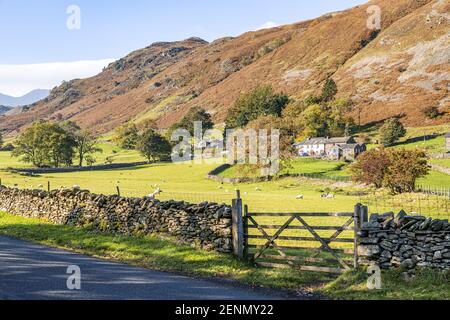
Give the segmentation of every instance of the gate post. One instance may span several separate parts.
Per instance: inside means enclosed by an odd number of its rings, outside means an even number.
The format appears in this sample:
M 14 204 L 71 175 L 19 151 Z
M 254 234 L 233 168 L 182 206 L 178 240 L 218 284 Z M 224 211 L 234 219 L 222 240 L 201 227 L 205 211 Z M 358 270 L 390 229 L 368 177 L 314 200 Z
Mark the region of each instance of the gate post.
M 361 230 L 363 223 L 368 222 L 368 207 L 359 203 L 355 206 L 354 215 L 354 268 L 358 268 L 359 266 L 359 261 L 358 263 L 359 258 L 358 253 L 359 235 L 359 231 Z
M 240 192 L 238 189 L 237 194 L 237 198 L 233 199 L 232 206 L 232 238 L 233 254 L 240 258 L 244 258 L 244 243 L 243 220 L 243 211 L 242 200 L 240 196 Z
M 360 218 L 362 211 L 362 204 L 358 203 L 355 207 L 354 212 L 354 267 L 356 270 L 359 266 L 359 264 L 358 259 L 359 261 L 358 252 L 358 244 L 359 242 L 358 235 L 360 227 Z

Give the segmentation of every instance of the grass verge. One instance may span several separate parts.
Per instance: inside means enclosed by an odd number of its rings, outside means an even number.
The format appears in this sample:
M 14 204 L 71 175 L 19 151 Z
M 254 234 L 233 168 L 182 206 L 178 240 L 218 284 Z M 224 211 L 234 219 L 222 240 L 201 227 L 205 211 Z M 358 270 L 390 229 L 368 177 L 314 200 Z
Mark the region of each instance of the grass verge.
M 413 279 L 407 280 L 400 270 L 396 270 L 382 271 L 381 281 L 382 287 L 380 290 L 371 290 L 367 289 L 367 284 L 368 274 L 363 270 L 353 270 L 348 272 L 326 285 L 321 291 L 322 294 L 334 299 L 359 300 L 450 300 L 450 272 L 442 272 L 430 270 L 425 270 L 417 271 L 416 275 Z

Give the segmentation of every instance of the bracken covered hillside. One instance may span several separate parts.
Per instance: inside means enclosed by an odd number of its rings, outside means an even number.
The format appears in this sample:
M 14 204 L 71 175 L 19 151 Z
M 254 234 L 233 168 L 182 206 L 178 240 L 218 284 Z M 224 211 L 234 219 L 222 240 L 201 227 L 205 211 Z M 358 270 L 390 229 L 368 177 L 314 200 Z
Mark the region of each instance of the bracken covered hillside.
M 133 53 L 109 66 L 100 74 L 92 78 L 68 82 L 53 90 L 49 98 L 27 107 L 19 114 L 0 118 L 0 129 L 8 133 L 14 133 L 38 118 L 58 120 L 70 119 L 99 133 L 105 133 L 130 120 L 139 121 L 148 118 L 157 119 L 162 129 L 177 121 L 193 106 L 201 106 L 208 110 L 218 123 L 223 121 L 229 108 L 242 91 L 250 90 L 259 84 L 269 83 L 296 99 L 301 99 L 320 90 L 326 78 L 331 76 L 337 83 L 340 97 L 355 101 L 354 115 L 360 115 L 363 123 L 380 121 L 393 116 L 402 116 L 402 121 L 413 126 L 450 122 L 450 3 L 446 0 L 375 0 L 346 11 L 329 14 L 316 19 L 276 28 L 247 33 L 235 38 L 225 38 L 209 43 L 197 38 L 171 43 L 157 43 Z M 367 29 L 367 7 L 378 4 L 382 14 L 382 29 L 378 32 Z M 442 115 L 434 120 L 427 119 L 421 111 L 430 106 L 438 107 Z

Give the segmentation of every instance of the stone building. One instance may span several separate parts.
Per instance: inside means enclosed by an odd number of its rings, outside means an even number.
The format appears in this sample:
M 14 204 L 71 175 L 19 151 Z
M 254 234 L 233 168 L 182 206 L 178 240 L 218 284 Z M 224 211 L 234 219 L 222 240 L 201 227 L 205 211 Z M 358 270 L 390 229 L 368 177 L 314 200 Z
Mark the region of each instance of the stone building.
M 297 150 L 299 156 L 304 156 L 326 158 L 333 160 L 338 160 L 342 159 L 351 161 L 357 158 L 358 155 L 366 151 L 366 145 L 357 143 L 354 137 L 343 137 L 329 138 L 320 137 L 318 138 L 309 138 L 301 142 L 294 144 L 294 146 Z

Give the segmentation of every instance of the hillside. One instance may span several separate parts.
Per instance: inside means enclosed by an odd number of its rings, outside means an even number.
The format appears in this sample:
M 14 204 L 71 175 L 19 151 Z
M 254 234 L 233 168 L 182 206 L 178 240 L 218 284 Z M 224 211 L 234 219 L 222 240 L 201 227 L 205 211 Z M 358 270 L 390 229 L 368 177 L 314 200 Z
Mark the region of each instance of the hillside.
M 11 107 L 0 105 L 0 116 L 5 114 L 11 110 Z
M 354 115 L 360 115 L 363 123 L 377 122 L 399 114 L 408 126 L 440 124 L 450 122 L 450 101 L 449 97 L 450 69 L 450 4 L 444 0 L 375 0 L 346 11 L 329 14 L 315 19 L 281 27 L 246 33 L 236 38 L 225 38 L 209 43 L 197 38 L 171 43 L 158 43 L 134 52 L 112 64 L 97 76 L 87 79 L 70 81 L 53 90 L 48 98 L 27 107 L 19 114 L 4 117 L 0 123 L 0 130 L 13 134 L 36 119 L 44 118 L 55 120 L 71 119 L 84 127 L 105 133 L 130 120 L 139 121 L 146 118 L 157 119 L 160 127 L 165 128 L 179 119 L 193 106 L 198 105 L 207 109 L 218 123 L 224 120 L 227 110 L 242 91 L 249 90 L 262 83 L 270 83 L 278 90 L 284 91 L 296 100 L 318 91 L 326 78 L 332 76 L 337 82 L 340 97 L 351 99 L 356 103 Z M 382 13 L 382 29 L 377 34 L 366 27 L 368 5 L 379 5 Z M 433 120 L 426 119 L 421 110 L 430 106 L 438 106 L 442 116 Z

